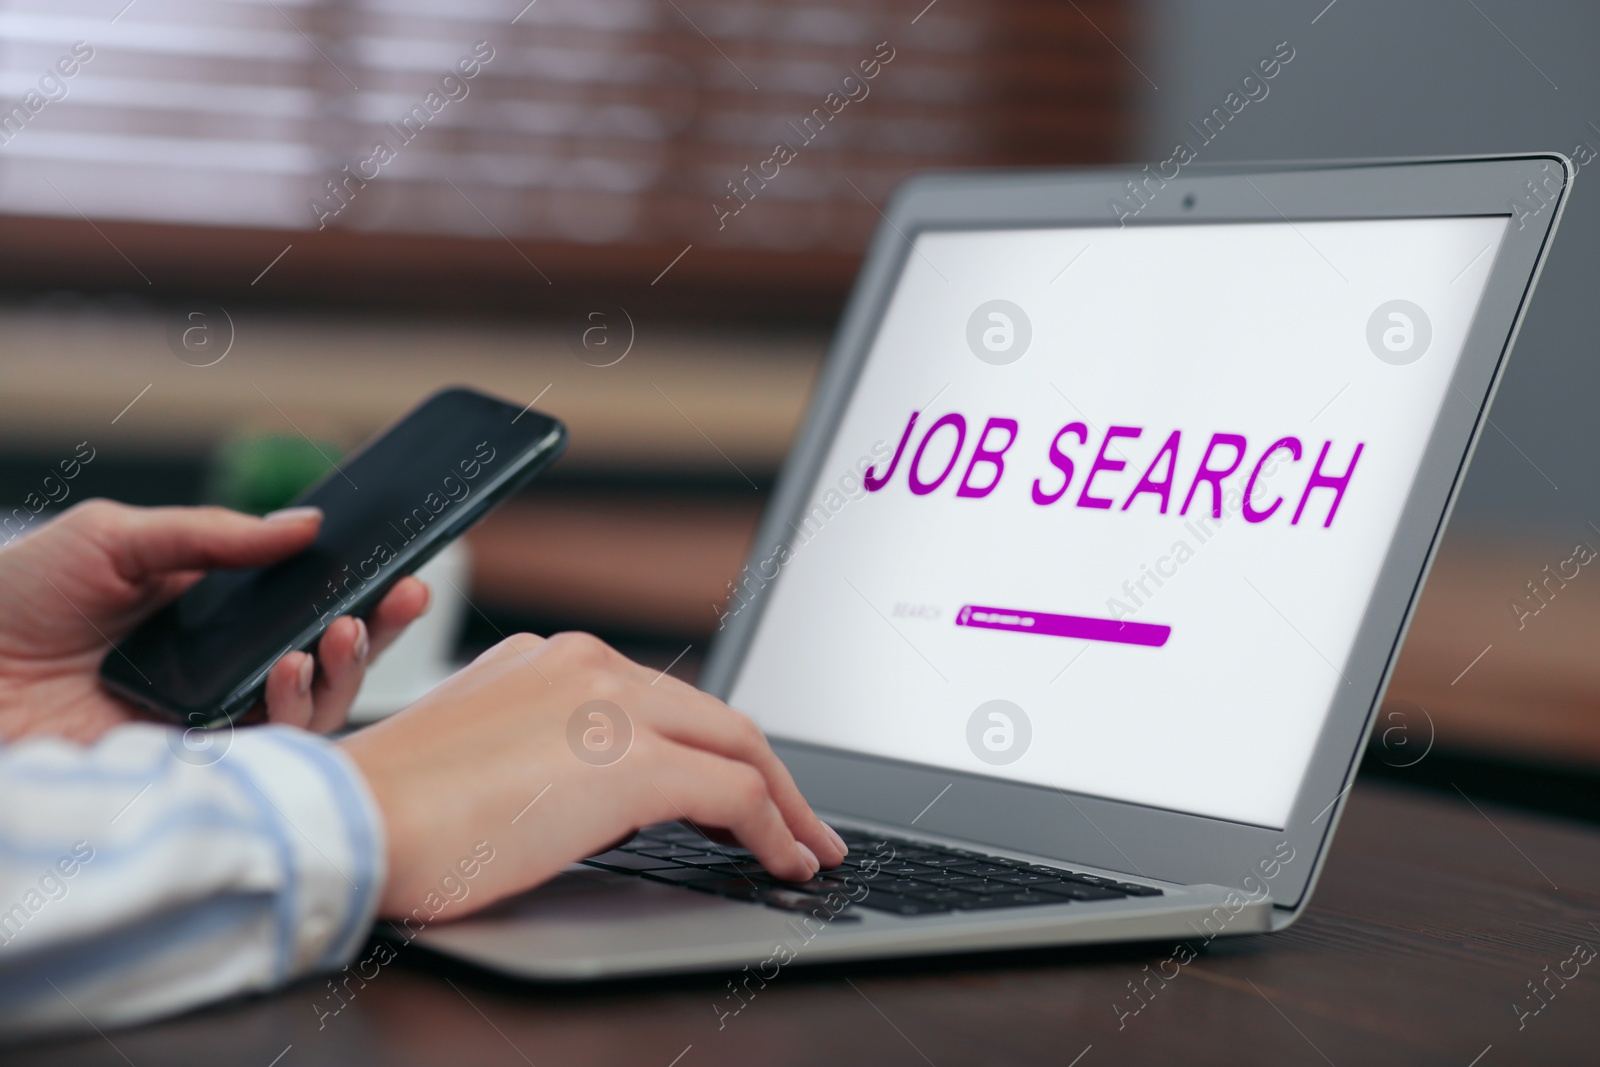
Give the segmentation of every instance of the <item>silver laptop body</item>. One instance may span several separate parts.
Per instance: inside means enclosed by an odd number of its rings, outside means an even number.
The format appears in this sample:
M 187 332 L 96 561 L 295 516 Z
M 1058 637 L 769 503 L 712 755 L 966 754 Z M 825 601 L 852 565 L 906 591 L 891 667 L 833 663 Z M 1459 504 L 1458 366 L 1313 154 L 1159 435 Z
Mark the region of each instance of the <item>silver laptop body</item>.
M 393 935 L 516 977 L 561 981 L 718 969 L 754 976 L 794 963 L 1139 939 L 1197 940 L 1286 929 L 1307 906 L 1424 579 L 1564 203 L 1574 170 L 1562 155 L 1200 168 L 1174 159 L 1139 170 L 936 173 L 905 182 L 888 205 L 701 679 L 701 687 L 756 717 L 822 817 L 863 840 L 880 837 L 905 847 L 946 846 L 1161 893 L 906 915 L 873 908 L 870 866 L 842 890 L 735 900 L 603 867 L 576 865 L 549 884 L 465 920 Z

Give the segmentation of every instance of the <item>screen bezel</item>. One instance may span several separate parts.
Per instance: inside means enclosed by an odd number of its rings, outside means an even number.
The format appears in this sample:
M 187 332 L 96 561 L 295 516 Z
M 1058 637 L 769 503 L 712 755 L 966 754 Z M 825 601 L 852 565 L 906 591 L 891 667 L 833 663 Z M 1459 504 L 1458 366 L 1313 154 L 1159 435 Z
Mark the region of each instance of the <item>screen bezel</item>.
M 1297 856 L 1277 870 L 1270 889 L 1276 906 L 1295 913 L 1310 895 L 1427 573 L 1570 188 L 1573 166 L 1558 152 L 1452 159 L 1191 167 L 1163 184 L 1142 170 L 1108 170 L 942 173 L 917 176 L 897 189 L 872 240 L 799 434 L 760 524 L 743 574 L 755 574 L 803 513 L 917 235 L 923 232 L 1117 226 L 1112 204 L 1135 187 L 1158 193 L 1125 226 L 1479 216 L 1510 217 L 1443 404 L 1343 670 L 1348 683 L 1332 702 L 1284 830 L 1276 830 L 774 737 L 773 745 L 817 808 L 866 821 L 1186 884 L 1240 885 L 1285 840 Z M 755 589 L 738 612 L 725 617 L 700 678 L 701 688 L 727 699 L 781 572 Z

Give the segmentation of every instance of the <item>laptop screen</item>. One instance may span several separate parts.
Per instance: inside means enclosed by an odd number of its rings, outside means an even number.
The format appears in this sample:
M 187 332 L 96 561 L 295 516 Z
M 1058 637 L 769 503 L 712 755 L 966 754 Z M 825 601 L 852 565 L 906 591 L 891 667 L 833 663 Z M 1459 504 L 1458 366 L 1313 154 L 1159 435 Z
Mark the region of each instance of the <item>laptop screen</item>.
M 1442 404 L 1474 404 L 1449 383 L 1508 220 L 1491 217 L 925 232 L 915 238 L 801 520 L 740 587 L 773 586 L 729 700 L 777 737 L 1266 827 L 1284 827 L 1420 462 Z

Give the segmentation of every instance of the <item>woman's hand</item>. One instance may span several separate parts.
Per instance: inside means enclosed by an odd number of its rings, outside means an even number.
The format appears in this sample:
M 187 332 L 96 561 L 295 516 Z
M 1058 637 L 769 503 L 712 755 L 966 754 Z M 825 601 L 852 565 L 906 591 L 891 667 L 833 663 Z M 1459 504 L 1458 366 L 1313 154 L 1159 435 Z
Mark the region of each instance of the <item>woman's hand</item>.
M 76 506 L 0 552 L 0 696 L 0 739 L 13 740 L 28 734 L 53 734 L 86 743 L 143 713 L 100 687 L 97 667 L 109 648 L 148 616 L 196 582 L 206 569 L 260 566 L 279 561 L 309 546 L 321 525 L 320 511 L 294 508 L 262 519 L 219 508 L 138 508 L 92 499 Z M 289 652 L 273 667 L 266 685 L 265 707 L 267 719 L 326 732 L 343 725 L 369 661 L 428 607 L 429 591 L 419 580 L 406 577 L 376 607 L 368 623 L 345 616 L 335 621 L 319 640 L 317 655 Z
M 777 877 L 800 882 L 844 859 L 846 848 L 836 833 L 817 818 L 753 721 L 707 694 L 631 662 L 594 637 L 569 632 L 546 639 L 522 633 L 502 642 L 403 712 L 348 737 L 342 744 L 364 774 L 386 822 L 390 872 L 379 912 L 397 918 L 416 909 L 474 843 L 486 840 L 495 850 L 496 862 L 484 865 L 465 912 L 533 886 L 647 825 L 676 818 L 729 831 Z M 616 749 L 601 759 L 584 750 L 583 731 L 609 728 Z M 596 709 L 613 723 L 590 718 Z

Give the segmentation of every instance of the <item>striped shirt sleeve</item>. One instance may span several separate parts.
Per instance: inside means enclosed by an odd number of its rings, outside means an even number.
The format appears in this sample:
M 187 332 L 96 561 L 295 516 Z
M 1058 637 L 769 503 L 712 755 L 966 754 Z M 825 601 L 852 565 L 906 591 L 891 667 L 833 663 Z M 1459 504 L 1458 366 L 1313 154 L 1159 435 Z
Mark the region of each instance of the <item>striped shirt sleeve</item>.
M 138 1022 L 235 994 L 270 989 L 306 973 L 340 968 L 365 941 L 385 878 L 383 826 L 365 782 L 344 753 L 323 738 L 287 727 L 270 726 L 198 733 L 142 724 L 119 727 L 88 748 L 49 738 L 0 747 L 0 1035 Z

